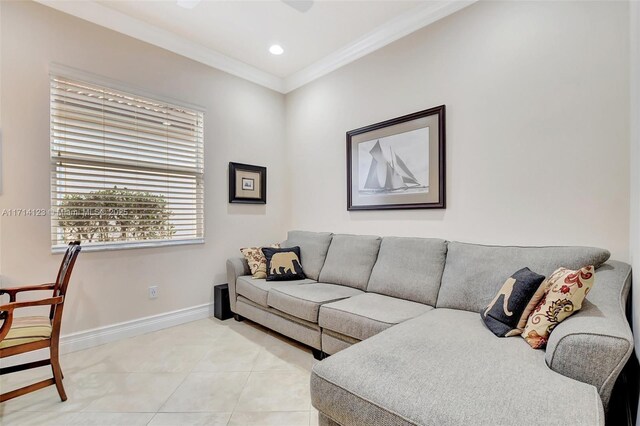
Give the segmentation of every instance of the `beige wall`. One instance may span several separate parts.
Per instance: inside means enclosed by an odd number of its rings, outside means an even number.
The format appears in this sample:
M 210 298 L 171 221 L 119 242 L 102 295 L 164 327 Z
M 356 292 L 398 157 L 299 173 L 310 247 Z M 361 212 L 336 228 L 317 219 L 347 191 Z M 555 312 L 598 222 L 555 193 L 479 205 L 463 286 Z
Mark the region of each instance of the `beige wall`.
M 418 235 L 500 244 L 581 244 L 608 247 L 616 259 L 629 260 L 629 103 L 628 6 L 624 3 L 538 3 L 480 2 L 285 96 L 176 55 L 34 3 L 2 2 L 0 20 L 1 65 L 0 116 L 3 135 L 3 184 L 0 208 L 46 208 L 49 204 L 48 65 L 53 62 L 98 74 L 144 90 L 206 107 L 206 244 L 196 246 L 83 253 L 75 274 L 63 333 L 69 333 L 210 302 L 212 284 L 225 282 L 223 261 L 242 245 L 281 240 L 287 228 L 387 235 Z M 447 105 L 448 209 L 430 211 L 346 212 L 345 131 L 443 103 Z M 52 280 L 61 256 L 50 254 L 49 218 L 0 218 L 2 286 Z M 228 160 L 268 166 L 268 205 L 262 206 L 227 204 L 227 164 Z M 147 286 L 160 285 L 160 299 L 148 301 Z
M 617 259 L 629 261 L 629 106 L 628 4 L 621 2 L 479 2 L 287 95 L 287 125 L 292 187 L 292 228 L 386 235 L 425 236 L 495 244 L 575 244 L 607 247 Z M 348 212 L 346 208 L 345 131 L 441 104 L 447 105 L 447 210 Z
M 54 62 L 117 80 L 149 92 L 205 107 L 205 131 L 206 245 L 84 253 L 77 265 L 69 296 L 63 334 L 206 303 L 212 300 L 212 284 L 226 282 L 224 261 L 243 245 L 276 241 L 284 237 L 289 217 L 288 193 L 284 152 L 284 97 L 272 91 L 152 46 L 31 2 L 3 2 L 1 19 L 2 85 L 1 104 L 4 139 L 4 186 L 0 201 L 0 208 L 49 208 L 49 94 L 48 65 Z M 17 218 L 2 217 L 0 221 L 2 286 L 52 281 L 62 256 L 50 254 L 50 218 L 21 217 Z M 227 164 L 230 160 L 268 166 L 268 202 L 267 206 L 229 205 L 227 201 Z M 158 284 L 160 295 L 157 300 L 148 300 L 146 288 Z

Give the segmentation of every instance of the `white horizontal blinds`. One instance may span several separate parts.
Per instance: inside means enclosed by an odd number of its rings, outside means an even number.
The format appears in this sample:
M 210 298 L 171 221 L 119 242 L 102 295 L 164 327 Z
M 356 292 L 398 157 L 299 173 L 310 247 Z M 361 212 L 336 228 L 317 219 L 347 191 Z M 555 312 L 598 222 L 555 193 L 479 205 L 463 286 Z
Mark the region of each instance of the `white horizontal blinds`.
M 203 113 L 130 94 L 93 84 L 56 76 L 51 76 L 51 96 L 52 224 L 52 243 L 54 247 L 63 246 L 72 240 L 80 239 L 84 244 L 99 245 L 103 244 L 190 240 L 203 238 L 203 171 Z

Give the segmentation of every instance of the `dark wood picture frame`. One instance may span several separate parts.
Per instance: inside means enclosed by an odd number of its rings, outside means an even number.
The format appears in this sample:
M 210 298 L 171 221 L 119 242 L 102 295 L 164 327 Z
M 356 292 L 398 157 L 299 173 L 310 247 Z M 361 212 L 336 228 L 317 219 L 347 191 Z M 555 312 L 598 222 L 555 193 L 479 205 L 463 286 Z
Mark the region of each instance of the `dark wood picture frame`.
M 265 167 L 239 163 L 229 162 L 229 203 L 260 204 L 266 204 L 267 190 L 267 168 Z M 259 175 L 259 188 L 254 187 L 253 191 L 257 191 L 256 197 L 247 197 L 237 195 L 238 185 L 242 187 L 242 177 L 237 177 L 240 172 L 247 172 L 257 174 Z
M 347 211 L 368 210 L 416 209 L 442 209 L 446 208 L 446 150 L 445 117 L 445 105 L 441 105 L 436 107 L 395 118 L 346 132 L 347 168 Z M 437 173 L 438 179 L 438 183 L 436 187 L 438 192 L 438 199 L 434 202 L 429 202 L 382 204 L 373 204 L 358 205 L 354 204 L 353 188 L 352 179 L 355 177 L 352 170 L 354 142 L 353 140 L 356 136 L 396 125 L 430 117 L 436 115 L 438 129 L 437 134 L 438 134 L 437 141 L 429 141 L 429 144 L 437 143 L 438 147 L 438 157 L 436 163 L 438 168 Z

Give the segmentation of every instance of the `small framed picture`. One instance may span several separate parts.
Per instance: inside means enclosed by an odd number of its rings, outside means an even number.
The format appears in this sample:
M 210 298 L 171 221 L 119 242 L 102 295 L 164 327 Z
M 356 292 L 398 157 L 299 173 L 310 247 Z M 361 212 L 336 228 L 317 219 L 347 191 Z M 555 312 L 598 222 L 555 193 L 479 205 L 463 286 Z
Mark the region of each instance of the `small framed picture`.
M 445 105 L 432 108 L 346 132 L 347 133 L 347 210 L 430 209 L 442 209 L 446 208 L 445 195 Z
M 254 189 L 254 181 L 256 180 L 249 178 L 244 178 L 243 176 L 242 181 L 242 189 L 245 190 L 253 191 Z
M 266 204 L 266 192 L 267 184 L 266 167 L 230 162 L 229 165 L 229 203 Z

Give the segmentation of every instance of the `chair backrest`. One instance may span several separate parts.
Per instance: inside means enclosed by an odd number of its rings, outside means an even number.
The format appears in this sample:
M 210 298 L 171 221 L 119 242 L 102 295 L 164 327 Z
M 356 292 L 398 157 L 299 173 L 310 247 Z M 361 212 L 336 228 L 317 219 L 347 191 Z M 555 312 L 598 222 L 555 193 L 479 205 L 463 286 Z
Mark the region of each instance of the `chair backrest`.
M 81 250 L 80 241 L 74 241 L 69 244 L 62 261 L 59 270 L 55 283 L 53 294 L 53 297 L 61 296 L 65 295 L 76 259 Z M 52 306 L 50 312 L 50 318 L 52 321 L 55 315 L 57 317 L 61 316 L 64 300 L 62 304 Z

